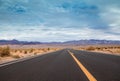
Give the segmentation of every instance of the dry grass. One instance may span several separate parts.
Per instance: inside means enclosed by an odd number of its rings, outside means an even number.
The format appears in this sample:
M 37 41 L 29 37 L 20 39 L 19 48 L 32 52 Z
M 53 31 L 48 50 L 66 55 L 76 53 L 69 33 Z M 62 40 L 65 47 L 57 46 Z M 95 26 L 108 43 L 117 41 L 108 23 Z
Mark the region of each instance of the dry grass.
M 84 50 L 96 52 L 100 52 L 110 54 L 115 54 L 120 55 L 120 45 L 112 45 L 106 46 L 108 45 L 104 45 L 98 46 L 100 45 L 96 46 L 92 45 L 94 46 L 85 46 L 74 48 L 80 50 Z
M 59 50 L 59 48 L 11 48 L 8 46 L 3 46 L 5 47 L 0 47 L 0 63 L 3 63 L 4 62 L 13 60 L 25 57 L 28 57 L 41 54 L 54 51 Z
M 86 48 L 86 50 L 91 51 L 95 50 L 96 48 L 92 46 L 90 46 Z
M 12 57 L 16 59 L 20 58 L 20 56 L 18 55 L 12 55 Z
M 10 56 L 10 48 L 7 46 L 8 47 L 0 48 L 0 55 L 1 57 Z

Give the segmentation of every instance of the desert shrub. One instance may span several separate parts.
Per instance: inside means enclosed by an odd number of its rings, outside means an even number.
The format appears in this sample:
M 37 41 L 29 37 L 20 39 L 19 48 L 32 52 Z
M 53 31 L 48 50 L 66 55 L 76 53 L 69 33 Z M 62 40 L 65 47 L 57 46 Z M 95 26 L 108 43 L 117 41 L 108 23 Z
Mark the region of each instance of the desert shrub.
M 85 49 L 89 51 L 95 50 L 95 47 L 91 46 L 90 46 Z
M 108 49 L 106 48 L 100 47 L 96 47 L 95 49 L 99 50 Z
M 114 48 L 110 46 L 111 47 L 107 47 L 110 49 Z
M 24 51 L 20 50 L 18 51 L 21 53 Z
M 34 49 L 30 49 L 30 53 L 33 53 Z
M 120 49 L 120 47 L 116 47 L 119 49 Z
M 100 47 L 96 47 L 97 51 L 98 50 L 102 49 Z
M 20 58 L 20 56 L 18 55 L 14 55 L 11 57 L 16 58 Z
M 107 47 L 103 48 L 106 49 L 107 49 Z
M 13 51 L 16 53 L 17 51 L 18 50 Z
M 25 49 L 24 54 L 27 54 L 27 50 L 26 51 Z
M 51 48 L 48 48 L 48 52 L 50 49 Z
M 1 48 L 0 55 L 2 57 L 6 56 L 10 56 L 10 49 L 7 45 L 7 47 Z

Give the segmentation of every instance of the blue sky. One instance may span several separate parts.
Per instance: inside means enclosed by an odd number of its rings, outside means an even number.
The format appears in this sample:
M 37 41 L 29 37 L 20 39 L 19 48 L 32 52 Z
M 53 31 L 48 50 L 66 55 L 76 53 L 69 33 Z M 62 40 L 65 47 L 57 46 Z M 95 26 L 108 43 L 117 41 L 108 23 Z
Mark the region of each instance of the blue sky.
M 97 39 L 116 40 L 120 40 L 120 1 L 118 0 L 0 0 L 0 39 L 14 39 L 30 41 L 41 41 L 45 42 L 56 41 L 66 41 L 71 40 L 90 39 Z

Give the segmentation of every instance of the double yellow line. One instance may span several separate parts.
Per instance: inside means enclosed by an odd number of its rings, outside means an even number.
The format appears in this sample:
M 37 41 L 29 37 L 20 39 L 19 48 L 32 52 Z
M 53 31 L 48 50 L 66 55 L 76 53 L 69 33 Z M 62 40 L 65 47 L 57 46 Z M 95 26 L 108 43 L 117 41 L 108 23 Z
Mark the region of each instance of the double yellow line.
M 93 75 L 85 68 L 79 60 L 75 57 L 73 53 L 68 50 L 68 51 L 75 61 L 78 65 L 81 70 L 82 70 L 89 80 L 90 81 L 97 81 Z

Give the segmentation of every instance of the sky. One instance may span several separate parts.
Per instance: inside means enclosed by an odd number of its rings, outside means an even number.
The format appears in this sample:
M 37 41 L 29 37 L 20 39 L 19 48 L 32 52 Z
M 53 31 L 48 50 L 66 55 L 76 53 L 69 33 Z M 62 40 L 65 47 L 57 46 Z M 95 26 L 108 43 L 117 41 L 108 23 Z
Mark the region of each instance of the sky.
M 98 39 L 103 40 L 101 39 L 110 40 L 120 40 L 120 0 L 0 0 L 0 39 L 10 40 L 14 39 L 26 41 L 37 41 L 46 42 L 61 41 L 59 42 L 66 41 L 74 40 L 89 39 Z

